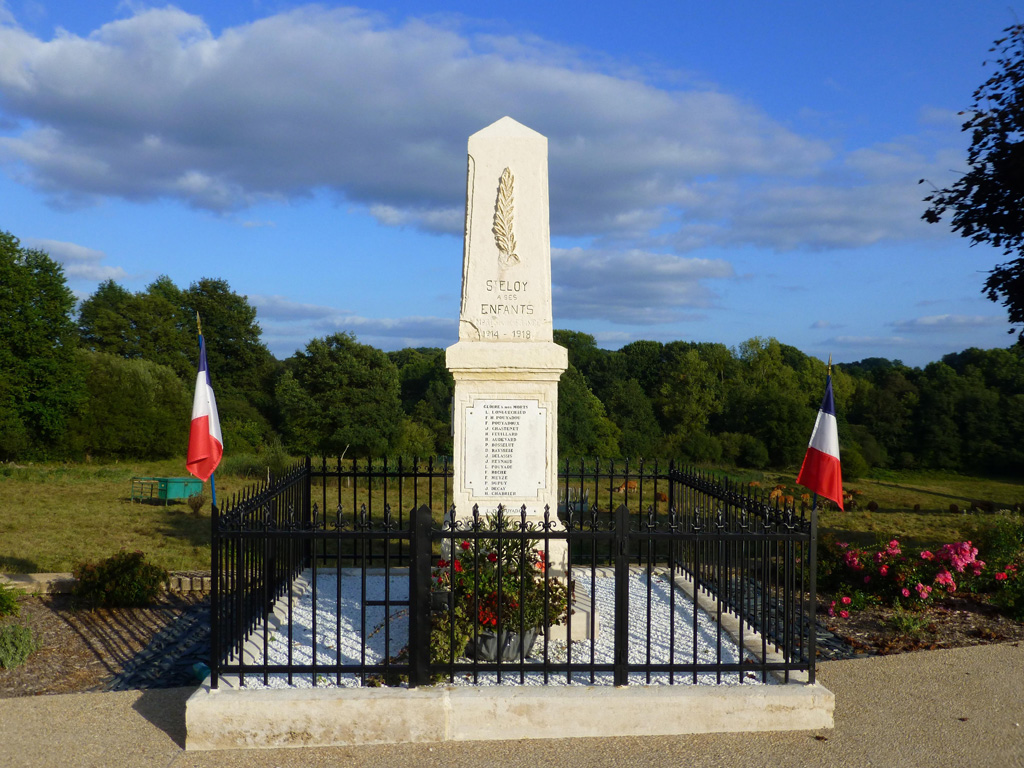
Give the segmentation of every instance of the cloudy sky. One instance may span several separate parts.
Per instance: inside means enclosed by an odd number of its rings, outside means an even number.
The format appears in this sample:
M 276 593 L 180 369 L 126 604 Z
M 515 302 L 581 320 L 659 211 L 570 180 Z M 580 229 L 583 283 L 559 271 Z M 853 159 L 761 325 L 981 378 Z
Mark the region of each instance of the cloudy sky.
M 84 298 L 107 278 L 139 291 L 163 273 L 183 287 L 202 277 L 222 277 L 256 306 L 265 341 L 282 358 L 312 339 L 343 329 L 378 347 L 447 346 L 457 341 L 467 137 L 506 114 L 549 137 L 554 326 L 592 333 L 603 347 L 616 348 L 636 339 L 716 341 L 733 346 L 752 336 L 773 336 L 812 355 L 846 362 L 879 355 L 919 366 L 962 348 L 1009 346 L 1005 311 L 982 297 L 980 286 L 1001 255 L 920 220 L 928 185 L 946 186 L 965 169 L 961 111 L 991 70 L 982 66 L 992 42 L 1015 18 L 1004 0 L 819 2 L 539 2 L 392 2 L 361 6 L 245 0 L 158 5 L 139 2 L 0 0 L 0 227 L 62 262 L 71 287 Z

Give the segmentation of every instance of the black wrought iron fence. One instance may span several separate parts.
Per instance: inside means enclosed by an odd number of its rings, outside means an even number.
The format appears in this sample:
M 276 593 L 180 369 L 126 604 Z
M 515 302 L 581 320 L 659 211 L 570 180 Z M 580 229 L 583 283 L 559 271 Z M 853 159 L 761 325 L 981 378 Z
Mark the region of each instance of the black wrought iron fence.
M 213 520 L 213 686 L 224 673 L 267 683 L 272 676 L 307 676 L 313 685 L 355 678 L 360 684 L 480 681 L 493 676 L 498 682 L 599 683 L 743 680 L 802 672 L 814 681 L 815 523 L 813 513 L 772 505 L 759 493 L 673 466 L 609 463 L 566 467 L 560 476 L 559 505 L 529 527 L 525 508 L 505 513 L 514 524 L 496 529 L 476 514 L 445 528 L 441 520 L 450 507 L 450 467 L 446 462 L 314 464 L 308 460 L 283 477 L 232 500 Z M 482 647 L 480 633 L 492 622 L 485 645 L 503 646 L 510 629 L 530 631 L 557 619 L 561 589 L 570 590 L 573 606 L 560 621 L 565 628 L 541 633 L 533 650 L 506 651 L 504 662 L 466 653 Z M 551 564 L 551 552 L 564 550 L 565 563 L 527 582 L 525 562 Z M 474 581 L 458 580 L 456 568 L 471 567 Z M 518 569 L 519 581 L 493 578 Z

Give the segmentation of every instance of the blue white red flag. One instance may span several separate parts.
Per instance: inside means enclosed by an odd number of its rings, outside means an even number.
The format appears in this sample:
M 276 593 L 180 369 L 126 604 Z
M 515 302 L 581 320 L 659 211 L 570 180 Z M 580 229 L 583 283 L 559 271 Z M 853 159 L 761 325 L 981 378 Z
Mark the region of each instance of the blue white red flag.
M 204 340 L 200 334 L 200 360 L 194 397 L 186 465 L 191 474 L 204 481 L 208 480 L 220 462 L 223 452 L 223 441 L 215 397 L 210 381 Z
M 835 502 L 843 510 L 843 498 L 838 434 L 831 378 L 830 374 L 827 379 L 825 394 L 817 417 L 806 454 L 796 482 L 818 494 Z

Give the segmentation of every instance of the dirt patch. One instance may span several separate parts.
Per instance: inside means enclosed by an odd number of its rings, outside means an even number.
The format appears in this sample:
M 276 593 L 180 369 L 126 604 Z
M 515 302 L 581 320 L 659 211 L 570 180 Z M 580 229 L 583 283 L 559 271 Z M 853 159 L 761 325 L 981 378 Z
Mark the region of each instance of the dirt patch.
M 881 655 L 914 651 L 973 646 L 984 644 L 1024 640 L 1024 623 L 1017 622 L 1003 615 L 981 597 L 957 597 L 903 612 L 888 606 L 869 606 L 863 610 L 853 612 L 848 619 L 827 617 L 827 606 L 834 597 L 822 596 L 819 602 L 819 620 L 831 631 L 849 644 L 856 651 Z
M 75 611 L 68 595 L 23 598 L 19 601 L 21 616 L 1 619 L 3 623 L 13 622 L 28 626 L 39 640 L 40 648 L 21 666 L 11 670 L 0 669 L 0 698 L 57 693 L 68 693 L 104 690 L 113 677 L 124 669 L 126 664 L 148 645 L 152 638 L 198 600 L 198 596 L 165 593 L 156 604 L 143 608 L 103 609 L 92 611 Z

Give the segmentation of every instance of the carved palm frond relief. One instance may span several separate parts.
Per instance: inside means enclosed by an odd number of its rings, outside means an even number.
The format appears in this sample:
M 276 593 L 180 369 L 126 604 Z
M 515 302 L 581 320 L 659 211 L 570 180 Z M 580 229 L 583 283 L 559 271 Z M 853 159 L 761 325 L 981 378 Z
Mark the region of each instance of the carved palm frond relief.
M 504 267 L 519 263 L 520 259 L 516 253 L 516 243 L 513 229 L 514 217 L 514 177 L 509 169 L 505 167 L 499 182 L 493 229 L 496 244 L 499 251 L 499 260 Z

